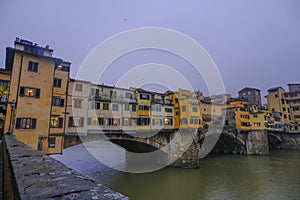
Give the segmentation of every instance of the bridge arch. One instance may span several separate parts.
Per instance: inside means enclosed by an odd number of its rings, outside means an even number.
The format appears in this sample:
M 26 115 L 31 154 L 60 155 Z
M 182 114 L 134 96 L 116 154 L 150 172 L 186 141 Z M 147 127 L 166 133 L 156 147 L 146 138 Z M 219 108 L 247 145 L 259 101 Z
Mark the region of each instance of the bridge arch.
M 279 147 L 279 146 L 282 142 L 282 140 L 280 136 L 274 133 L 270 132 L 268 132 L 268 137 L 269 149 L 271 150 L 280 148 Z
M 245 152 L 246 150 L 245 145 L 245 141 L 240 137 L 231 132 L 222 132 L 217 142 L 213 148 L 211 152 L 212 153 L 224 153 L 241 154 Z M 208 138 L 214 136 L 217 134 L 212 134 L 210 135 L 201 135 L 199 139 L 199 142 L 201 149 L 203 144 L 205 138 L 210 139 Z

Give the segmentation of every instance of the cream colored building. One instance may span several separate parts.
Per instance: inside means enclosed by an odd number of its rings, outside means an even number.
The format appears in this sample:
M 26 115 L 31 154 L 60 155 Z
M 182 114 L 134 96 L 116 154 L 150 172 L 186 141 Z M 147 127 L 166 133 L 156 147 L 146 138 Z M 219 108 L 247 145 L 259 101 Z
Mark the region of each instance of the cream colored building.
M 67 118 L 66 135 L 75 135 L 82 136 L 87 135 L 87 123 L 88 103 L 90 91 L 90 82 L 81 80 L 77 80 L 71 79 L 69 85 L 68 91 L 67 112 Z

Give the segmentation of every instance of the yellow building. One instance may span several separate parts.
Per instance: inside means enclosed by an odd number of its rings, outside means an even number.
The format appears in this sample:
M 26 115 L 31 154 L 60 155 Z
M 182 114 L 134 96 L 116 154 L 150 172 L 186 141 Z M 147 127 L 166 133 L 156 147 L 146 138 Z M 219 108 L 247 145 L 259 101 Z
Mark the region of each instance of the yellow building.
M 266 121 L 265 114 L 261 109 L 260 111 L 257 105 L 252 105 L 250 108 L 250 114 L 249 112 L 250 120 L 251 130 L 262 130 L 266 129 L 266 125 L 265 127 Z
M 179 111 L 180 121 L 180 128 L 192 128 L 196 129 L 198 128 L 202 128 L 202 116 L 200 106 L 200 102 L 197 98 L 191 91 L 182 89 L 179 89 L 178 94 Z
M 151 92 L 141 89 L 136 89 L 135 94 L 137 101 L 137 110 L 136 114 L 137 120 L 137 130 L 150 131 L 151 129 L 151 115 L 150 111 L 151 105 Z
M 235 125 L 235 127 L 239 130 L 246 131 L 251 129 L 250 118 L 250 116 L 248 108 L 247 109 L 248 102 L 243 101 L 238 99 L 228 102 L 230 103 L 223 108 L 226 109 L 226 114 L 225 125 Z
M 41 151 L 49 154 L 58 153 L 62 153 L 63 137 L 65 131 L 66 117 L 66 109 L 67 91 L 69 79 L 70 63 L 58 58 L 52 57 L 53 51 L 49 46 L 41 47 L 29 41 L 17 39 L 15 41 L 15 48 L 8 47 L 6 50 L 6 62 L 5 71 L 11 71 L 10 87 L 9 90 L 8 106 L 6 114 L 5 128 L 4 132 L 11 132 L 15 135 L 17 139 L 30 146 Z
M 173 124 L 174 129 L 179 129 L 180 127 L 180 108 L 179 104 L 178 93 L 174 93 L 173 91 L 167 91 L 165 92 L 166 98 L 168 98 L 173 105 L 173 116 L 174 122 L 173 121 L 174 126 Z
M 288 84 L 289 91 L 287 92 L 281 87 L 270 88 L 268 91 L 268 95 L 266 97 L 267 99 L 268 109 L 271 113 L 272 112 L 278 113 L 282 119 L 282 121 L 285 125 L 287 133 L 288 132 L 294 132 L 292 131 L 299 132 L 300 130 L 300 84 Z
M 6 114 L 8 97 L 9 91 L 10 81 L 11 75 L 11 71 L 3 70 L 5 69 L 0 69 L 0 129 L 3 133 L 4 132 L 4 128 L 5 118 Z

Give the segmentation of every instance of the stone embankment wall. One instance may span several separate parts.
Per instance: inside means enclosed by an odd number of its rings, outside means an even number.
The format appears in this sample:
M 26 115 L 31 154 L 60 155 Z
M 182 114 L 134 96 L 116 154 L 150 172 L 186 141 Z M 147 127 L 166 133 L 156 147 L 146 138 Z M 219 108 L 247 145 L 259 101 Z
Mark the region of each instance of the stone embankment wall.
M 114 200 L 119 199 L 126 200 L 129 198 L 113 191 L 105 186 L 67 167 L 61 163 L 38 151 L 33 149 L 18 141 L 12 136 L 8 135 L 4 137 L 3 146 L 3 152 L 2 152 L 4 164 L 4 184 L 3 189 L 4 199 L 101 199 Z

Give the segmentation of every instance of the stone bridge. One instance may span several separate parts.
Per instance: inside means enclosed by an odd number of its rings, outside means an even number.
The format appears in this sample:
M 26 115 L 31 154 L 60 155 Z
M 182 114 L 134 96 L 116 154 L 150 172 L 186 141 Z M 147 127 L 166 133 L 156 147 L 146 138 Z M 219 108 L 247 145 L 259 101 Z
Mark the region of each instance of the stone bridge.
M 258 131 L 239 131 L 232 127 L 227 126 L 222 129 L 216 129 L 212 132 L 203 129 L 199 130 L 186 129 L 174 130 L 162 130 L 157 133 L 135 132 L 126 134 L 120 131 L 103 131 L 97 134 L 88 134 L 85 136 L 65 136 L 64 145 L 64 149 L 81 143 L 98 140 L 109 140 L 130 152 L 143 153 L 152 152 L 158 150 L 164 152 L 170 167 L 195 168 L 199 167 L 199 158 L 202 158 L 210 152 L 256 155 L 265 155 L 269 154 L 269 150 L 268 135 L 267 131 L 262 130 Z
M 112 190 L 98 182 L 76 171 L 71 169 L 54 159 L 20 142 L 13 135 L 5 135 L 0 143 L 1 155 L 0 153 L 1 163 L 1 183 L 0 181 L 2 196 L 1 194 L 0 199 L 55 199 L 59 200 L 76 199 L 90 199 L 123 200 L 128 200 L 129 198 Z
M 275 149 L 294 150 L 300 150 L 300 132 L 291 132 L 287 133 L 282 131 L 268 131 L 268 137 L 269 145 L 271 150 Z

